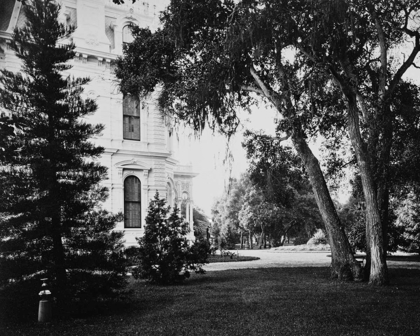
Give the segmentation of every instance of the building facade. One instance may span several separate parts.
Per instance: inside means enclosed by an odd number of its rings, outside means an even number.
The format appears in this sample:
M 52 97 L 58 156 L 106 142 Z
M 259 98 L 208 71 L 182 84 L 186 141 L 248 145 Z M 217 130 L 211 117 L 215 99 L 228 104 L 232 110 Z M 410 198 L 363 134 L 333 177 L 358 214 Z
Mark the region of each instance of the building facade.
M 130 0 L 121 5 L 114 4 L 112 0 L 61 0 L 60 22 L 77 27 L 71 38 L 76 46 L 76 57 L 72 62 L 71 75 L 77 77 L 88 77 L 92 80 L 85 88 L 85 95 L 98 103 L 98 111 L 87 120 L 93 124 L 103 124 L 105 128 L 102 135 L 93 141 L 106 149 L 100 160 L 108 169 L 108 179 L 102 182 L 109 190 L 109 197 L 103 207 L 114 213 L 124 212 L 124 221 L 117 224 L 117 229 L 125 231 L 125 240 L 127 245 L 137 244 L 135 238 L 143 234 L 149 201 L 159 192 L 160 197 L 165 197 L 170 206 L 185 204 L 184 214 L 191 227 L 190 239 L 193 239 L 193 223 L 192 180 L 194 176 L 191 166 L 180 165 L 174 152 L 174 140 L 166 123 L 155 105 L 153 94 L 147 101 L 128 95 L 124 96 L 119 92 L 118 83 L 114 75 L 113 60 L 122 55 L 123 45 L 133 40 L 128 25 L 133 24 L 155 30 L 159 23 L 158 17 L 167 0 L 138 0 L 133 5 Z M 13 71 L 20 71 L 20 62 L 8 46 L 14 28 L 26 24 L 21 2 L 14 0 L 0 0 L 4 3 L 0 6 L 0 67 Z

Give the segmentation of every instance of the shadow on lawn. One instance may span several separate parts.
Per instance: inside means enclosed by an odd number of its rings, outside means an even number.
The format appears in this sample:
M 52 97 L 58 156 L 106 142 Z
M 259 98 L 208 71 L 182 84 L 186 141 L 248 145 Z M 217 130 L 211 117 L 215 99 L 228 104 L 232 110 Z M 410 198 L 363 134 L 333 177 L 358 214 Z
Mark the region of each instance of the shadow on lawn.
M 420 262 L 420 255 L 416 254 L 417 255 L 396 255 L 388 256 L 387 259 L 389 261 L 414 262 Z
M 418 320 L 420 292 L 420 269 L 393 268 L 389 270 L 391 285 L 383 287 L 371 287 L 367 283 L 343 282 L 329 279 L 330 271 L 328 267 L 295 267 L 233 270 L 216 272 L 199 275 L 194 274 L 181 285 L 169 286 L 150 285 L 143 281 L 130 280 L 129 287 L 132 291 L 126 301 L 112 301 L 96 303 L 90 310 L 76 305 L 72 308 L 80 312 L 70 316 L 66 319 L 56 320 L 46 325 L 37 323 L 32 312 L 30 321 L 17 321 L 2 331 L 3 321 L 0 321 L 0 335 L 57 335 L 61 336 L 74 335 L 132 335 L 139 331 L 144 335 L 255 335 L 410 335 L 417 335 L 420 324 Z
M 210 263 L 229 262 L 234 262 L 249 261 L 260 260 L 260 258 L 258 257 L 244 256 L 238 256 L 234 254 L 232 255 L 225 256 L 217 255 L 213 255 L 209 256 L 208 261 Z

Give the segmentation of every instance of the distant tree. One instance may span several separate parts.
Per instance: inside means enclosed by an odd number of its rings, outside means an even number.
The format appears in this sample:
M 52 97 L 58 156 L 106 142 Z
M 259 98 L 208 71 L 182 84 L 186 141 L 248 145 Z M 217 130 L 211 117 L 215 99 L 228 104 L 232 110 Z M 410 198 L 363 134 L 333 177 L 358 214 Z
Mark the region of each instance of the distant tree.
M 89 125 L 83 118 L 95 112 L 97 107 L 94 101 L 82 98 L 83 87 L 90 80 L 86 78 L 73 78 L 65 72 L 72 67 L 66 63 L 75 56 L 74 45 L 67 40 L 74 29 L 58 23 L 59 7 L 54 0 L 34 0 L 23 3 L 26 20 L 24 28 L 16 28 L 10 46 L 22 63 L 22 71 L 16 74 L 2 69 L 0 79 L 0 104 L 10 115 L 0 120 L 0 252 L 0 288 L 7 292 L 16 286 L 27 287 L 30 282 L 36 281 L 36 290 L 31 287 L 34 294 L 39 287 L 39 278 L 48 277 L 52 283 L 51 291 L 61 304 L 66 303 L 65 298 L 82 299 L 111 294 L 125 284 L 125 260 L 123 256 L 122 232 L 112 231 L 120 218 L 101 210 L 101 202 L 107 198 L 107 190 L 99 184 L 106 176 L 106 168 L 95 161 L 103 152 L 103 148 L 95 146 L 91 139 L 101 133 L 103 125 Z
M 229 184 L 224 191 L 222 196 L 216 201 L 212 208 L 213 222 L 213 230 L 219 233 L 221 240 L 231 248 L 233 248 L 235 244 L 240 243 L 242 248 L 244 247 L 243 242 L 244 236 L 248 237 L 253 234 L 248 228 L 243 226 L 239 217 L 239 213 L 242 208 L 246 191 L 250 184 L 251 183 L 247 174 L 242 174 L 239 179 L 233 178 L 229 179 Z
M 410 252 L 420 253 L 420 197 L 418 193 L 412 191 L 408 193 L 407 197 L 403 200 L 399 204 L 395 211 L 397 218 L 396 223 L 396 227 L 400 229 L 401 237 L 399 241 L 401 249 Z
M 266 217 L 266 233 L 275 245 L 282 245 L 286 238 L 296 238 L 309 239 L 315 229 L 323 227 L 322 222 L 310 184 L 301 161 L 292 148 L 280 145 L 281 140 L 278 136 L 269 136 L 262 133 L 254 133 L 247 130 L 243 146 L 247 152 L 249 177 L 253 184 L 261 191 L 264 202 L 270 216 Z
M 163 285 L 172 284 L 181 282 L 190 276 L 190 271 L 194 271 L 197 273 L 205 273 L 201 266 L 207 262 L 207 252 L 206 247 L 198 242 L 192 245 L 190 243 L 186 237 L 189 231 L 189 226 L 179 214 L 179 210 L 176 206 L 170 214 L 170 208 L 164 199 L 160 199 L 158 192 L 149 204 L 144 235 L 138 239 L 139 246 L 137 258 L 138 262 L 138 267 L 135 271 L 135 277 L 145 278 L 152 283 Z
M 350 199 L 344 204 L 340 210 L 339 214 L 341 218 L 342 222 L 345 227 L 351 245 L 354 251 L 366 251 L 366 231 L 364 213 L 365 211 L 363 202 L 354 197 L 350 197 Z
M 194 234 L 197 240 L 207 240 L 207 235 L 209 229 L 210 231 L 211 224 L 209 220 L 202 209 L 195 207 L 194 206 L 193 212 Z
M 408 237 L 410 229 L 414 224 L 412 216 L 415 212 L 416 199 L 414 189 L 417 184 L 414 176 L 410 177 L 411 173 L 409 171 L 405 179 L 400 177 L 405 173 L 407 167 L 396 161 L 392 168 L 393 174 L 391 175 L 395 183 L 390 191 L 391 202 L 388 211 L 389 222 L 387 226 L 386 235 L 386 250 L 393 253 L 399 249 L 406 249 L 409 245 L 404 237 Z M 355 174 L 350 183 L 352 192 L 347 202 L 340 206 L 339 213 L 353 249 L 355 250 L 366 252 L 367 248 L 365 220 L 365 203 L 362 188 L 360 175 Z M 402 149 L 402 153 L 397 156 L 404 157 L 407 153 Z M 406 232 L 406 224 L 408 232 Z
M 221 235 L 221 212 L 220 205 L 221 201 L 220 199 L 216 199 L 213 204 L 211 210 L 212 225 L 211 227 L 210 234 L 212 238 L 212 247 L 215 247 L 216 243 Z
M 292 148 L 285 146 L 281 146 L 282 141 L 279 135 L 273 136 L 269 136 L 261 132 L 256 133 L 249 131 L 245 131 L 242 145 L 246 151 L 249 165 L 248 171 L 250 180 L 264 192 L 266 199 L 280 206 L 286 207 L 290 207 L 296 197 L 297 193 L 302 192 L 306 193 L 311 191 L 309 186 L 310 184 L 300 159 Z
M 252 248 L 252 236 L 256 235 L 258 238 L 258 248 L 265 248 L 267 245 L 267 228 L 269 224 L 278 220 L 280 216 L 280 209 L 274 204 L 266 201 L 260 188 L 250 185 L 244 196 L 243 205 L 239 213 L 240 225 L 248 230 L 249 234 L 248 241 L 248 246 Z

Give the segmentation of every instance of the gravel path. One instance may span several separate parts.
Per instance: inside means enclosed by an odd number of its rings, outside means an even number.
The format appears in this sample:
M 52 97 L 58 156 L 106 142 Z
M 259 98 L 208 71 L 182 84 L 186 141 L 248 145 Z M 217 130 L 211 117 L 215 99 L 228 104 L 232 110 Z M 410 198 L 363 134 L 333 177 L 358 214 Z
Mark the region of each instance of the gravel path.
M 269 250 L 242 250 L 238 252 L 240 256 L 252 256 L 259 257 L 261 260 L 237 262 L 213 263 L 205 265 L 204 269 L 207 271 L 217 271 L 233 269 L 261 268 L 282 267 L 329 267 L 331 262 L 330 252 L 284 252 Z M 416 268 L 420 269 L 420 262 L 397 261 L 389 260 L 387 265 L 391 268 Z

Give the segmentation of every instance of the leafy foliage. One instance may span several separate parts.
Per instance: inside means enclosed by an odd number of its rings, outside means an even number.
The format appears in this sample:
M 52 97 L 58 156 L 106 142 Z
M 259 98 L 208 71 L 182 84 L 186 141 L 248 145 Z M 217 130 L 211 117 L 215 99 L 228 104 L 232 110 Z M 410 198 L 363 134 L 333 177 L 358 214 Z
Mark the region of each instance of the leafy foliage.
M 313 245 L 328 244 L 328 240 L 324 232 L 320 229 L 318 229 L 307 243 L 309 245 Z
M 211 230 L 212 236 L 216 239 L 217 247 L 221 249 L 233 249 L 238 242 L 239 244 L 240 238 L 239 233 L 247 231 L 245 228 L 240 226 L 239 218 L 238 215 L 243 203 L 243 194 L 244 196 L 247 180 L 242 178 L 238 179 L 233 178 L 229 180 L 229 185 L 221 197 L 216 200 L 212 207 L 212 220 L 213 224 Z
M 51 293 L 62 303 L 69 297 L 76 299 L 97 298 L 114 294 L 125 285 L 125 261 L 122 251 L 122 232 L 111 231 L 121 218 L 101 210 L 101 203 L 107 198 L 107 190 L 99 184 L 106 176 L 106 168 L 95 161 L 103 152 L 103 148 L 94 145 L 90 138 L 100 135 L 103 125 L 89 125 L 83 118 L 95 112 L 97 107 L 94 101 L 83 98 L 83 86 L 89 82 L 89 78 L 73 78 L 64 72 L 72 67 L 66 63 L 73 58 L 75 46 L 66 39 L 74 29 L 58 23 L 59 7 L 53 0 L 35 0 L 23 4 L 27 21 L 22 29 L 16 28 L 10 45 L 22 63 L 22 72 L 16 73 L 1 69 L 0 85 L 1 105 L 11 115 L 0 120 L 1 133 L 0 138 L 0 260 L 0 288 L 9 293 L 14 292 L 12 287 L 32 283 L 37 285 L 32 290 L 37 293 L 40 283 L 38 279 L 48 277 L 52 283 Z
M 400 229 L 402 238 L 401 236 L 400 247 L 404 250 L 410 252 L 415 252 L 420 254 L 420 204 L 419 195 L 411 191 L 404 200 L 400 203 L 395 212 L 397 216 L 396 227 Z
M 209 220 L 202 209 L 195 207 L 194 206 L 193 212 L 194 234 L 197 240 L 207 240 L 208 238 L 209 231 L 211 224 Z
M 252 182 L 260 191 L 265 202 L 270 204 L 265 214 L 272 214 L 265 219 L 270 238 L 274 246 L 282 245 L 286 238 L 302 238 L 306 242 L 312 234 L 315 229 L 322 226 L 320 215 L 306 174 L 300 159 L 290 147 L 282 146 L 279 134 L 273 137 L 260 133 L 254 133 L 247 131 L 243 145 L 247 152 L 249 177 Z M 256 202 L 258 207 L 261 203 Z
M 288 197 L 281 196 L 278 200 L 288 200 L 284 204 L 277 202 L 271 191 L 271 187 L 267 186 L 270 182 L 260 176 L 256 177 L 256 182 L 252 181 L 249 174 L 243 174 L 239 180 L 232 179 L 230 186 L 225 192 L 223 196 L 217 200 L 212 209 L 213 217 L 212 236 L 218 238 L 223 248 L 233 248 L 234 244 L 241 243 L 240 237 L 246 237 L 246 246 L 252 248 L 256 238 L 260 247 L 275 246 L 283 245 L 286 239 L 304 236 L 305 244 L 316 228 L 322 225 L 319 213 L 312 194 L 305 192 L 299 194 L 293 187 L 293 182 L 289 180 L 287 176 L 279 176 L 280 180 L 284 177 L 284 189 L 280 189 L 279 185 L 275 185 L 275 192 L 279 194 L 284 190 L 284 193 L 290 193 Z M 254 155 L 263 155 L 261 152 Z M 258 172 L 252 171 L 257 176 Z M 278 177 L 270 176 L 274 179 Z
M 137 254 L 138 266 L 135 270 L 134 276 L 146 279 L 152 283 L 163 285 L 179 283 L 189 277 L 191 269 L 197 273 L 205 273 L 201 266 L 207 262 L 208 250 L 208 244 L 199 241 L 191 245 L 186 236 L 189 230 L 188 224 L 179 215 L 179 209 L 175 207 L 169 215 L 170 207 L 166 205 L 166 200 L 158 198 L 160 194 L 156 193 L 154 199 L 150 202 L 147 216 L 145 230 L 143 237 L 138 238 L 139 248 Z

